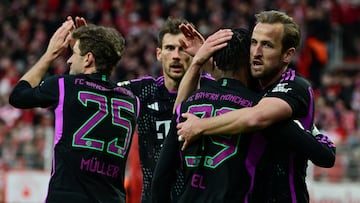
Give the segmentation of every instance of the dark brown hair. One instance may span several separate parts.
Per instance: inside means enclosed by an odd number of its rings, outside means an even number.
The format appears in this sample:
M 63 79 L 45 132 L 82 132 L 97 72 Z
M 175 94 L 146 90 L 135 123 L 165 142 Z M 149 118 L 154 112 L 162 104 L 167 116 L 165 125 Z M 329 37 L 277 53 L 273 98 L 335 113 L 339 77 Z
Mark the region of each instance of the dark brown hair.
M 110 75 L 113 69 L 121 58 L 123 54 L 125 47 L 125 39 L 116 29 L 108 27 L 98 26 L 90 24 L 86 26 L 82 26 L 76 29 L 72 33 L 72 37 L 79 40 L 80 55 L 84 55 L 89 52 L 90 52 L 94 55 L 95 59 L 96 70 L 101 73 L 108 75 Z
M 159 32 L 158 37 L 158 47 L 161 48 L 162 48 L 162 46 L 164 35 L 168 33 L 171 34 L 175 35 L 181 33 L 181 30 L 179 29 L 179 25 L 183 23 L 186 24 L 190 23 L 186 20 L 181 18 L 176 18 L 168 17 L 166 21 L 164 23 L 162 27 Z

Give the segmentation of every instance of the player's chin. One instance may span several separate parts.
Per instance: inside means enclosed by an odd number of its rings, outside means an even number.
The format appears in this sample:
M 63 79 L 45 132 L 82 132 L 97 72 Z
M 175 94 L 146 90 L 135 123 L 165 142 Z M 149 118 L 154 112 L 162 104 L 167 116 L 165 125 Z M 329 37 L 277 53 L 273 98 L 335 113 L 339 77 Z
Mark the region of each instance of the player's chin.
M 262 72 L 264 68 L 264 67 L 265 66 L 261 65 L 252 64 L 251 69 L 252 72 Z
M 251 74 L 254 78 L 258 78 L 262 77 L 263 73 L 263 71 L 258 69 L 251 69 Z
M 181 79 L 185 73 L 184 71 L 172 71 L 172 73 L 171 74 L 174 79 L 176 78 Z

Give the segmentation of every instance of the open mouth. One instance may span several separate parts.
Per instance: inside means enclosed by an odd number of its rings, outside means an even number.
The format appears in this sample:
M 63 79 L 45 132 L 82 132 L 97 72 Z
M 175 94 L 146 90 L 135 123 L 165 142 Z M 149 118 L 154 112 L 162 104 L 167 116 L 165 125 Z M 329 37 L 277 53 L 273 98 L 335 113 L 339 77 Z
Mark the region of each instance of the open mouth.
M 170 65 L 170 67 L 173 71 L 178 72 L 183 70 L 183 66 L 180 64 L 174 64 Z
M 253 69 L 258 69 L 262 67 L 263 65 L 263 63 L 259 60 L 253 60 L 253 64 L 252 62 L 253 66 L 252 64 Z

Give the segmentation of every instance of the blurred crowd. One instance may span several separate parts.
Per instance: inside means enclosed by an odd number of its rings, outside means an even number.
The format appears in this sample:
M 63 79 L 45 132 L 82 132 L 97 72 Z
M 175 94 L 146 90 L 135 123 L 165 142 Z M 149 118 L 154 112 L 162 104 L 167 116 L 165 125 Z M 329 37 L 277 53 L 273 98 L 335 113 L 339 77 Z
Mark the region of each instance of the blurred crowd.
M 49 170 L 51 166 L 53 127 L 53 115 L 46 109 L 19 110 L 10 106 L 8 102 L 9 93 L 16 82 L 36 61 L 46 49 L 49 38 L 59 25 L 69 16 L 82 16 L 90 23 L 117 28 L 126 38 L 126 53 L 111 77 L 115 81 L 126 80 L 149 75 L 157 76 L 162 74 L 160 65 L 156 60 L 155 49 L 157 45 L 157 32 L 167 16 L 182 17 L 193 23 L 205 37 L 221 27 L 241 27 L 252 28 L 254 21 L 254 14 L 263 10 L 275 9 L 284 11 L 293 17 L 301 26 L 303 34 L 303 41 L 293 65 L 314 84 L 316 98 L 316 122 L 319 129 L 329 135 L 337 145 L 337 162 L 333 170 L 316 168 L 313 175 L 316 180 L 329 181 L 360 181 L 360 5 L 359 1 L 343 0 L 223 0 L 69 0 L 2 0 L 0 6 L 0 169 L 0 173 L 13 169 L 32 169 Z M 48 75 L 66 73 L 68 69 L 66 62 L 68 53 L 52 64 L 52 68 Z

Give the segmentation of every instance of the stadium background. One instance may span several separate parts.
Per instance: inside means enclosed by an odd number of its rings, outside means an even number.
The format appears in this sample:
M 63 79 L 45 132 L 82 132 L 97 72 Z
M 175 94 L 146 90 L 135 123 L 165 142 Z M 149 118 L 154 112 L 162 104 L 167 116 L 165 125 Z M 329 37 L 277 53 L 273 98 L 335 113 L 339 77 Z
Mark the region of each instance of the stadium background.
M 51 166 L 53 127 L 53 115 L 47 109 L 17 110 L 8 104 L 9 93 L 16 82 L 34 63 L 45 50 L 50 36 L 68 15 L 85 17 L 89 23 L 116 27 L 126 38 L 127 45 L 125 55 L 112 76 L 114 80 L 126 80 L 148 75 L 156 76 L 162 73 L 160 65 L 156 60 L 155 52 L 157 32 L 167 16 L 183 17 L 195 24 L 202 34 L 207 35 L 222 27 L 252 27 L 254 14 L 262 10 L 275 9 L 284 11 L 293 17 L 299 24 L 303 32 L 302 45 L 293 63 L 303 75 L 313 82 L 316 95 L 316 122 L 318 127 L 335 141 L 337 148 L 336 165 L 330 169 L 315 168 L 310 162 L 308 181 L 312 202 L 360 202 L 360 129 L 360 0 L 354 0 L 227 0 L 70 0 L 1 0 L 0 5 L 0 155 L 0 202 L 41 202 L 46 195 L 47 183 Z M 132 191 L 129 202 L 137 202 L 138 188 L 132 188 L 142 177 L 137 167 L 128 171 L 128 183 Z M 65 55 L 52 64 L 53 68 L 49 71 L 48 75 L 67 72 L 66 60 L 69 56 Z M 138 158 L 134 154 L 128 159 L 138 165 Z

